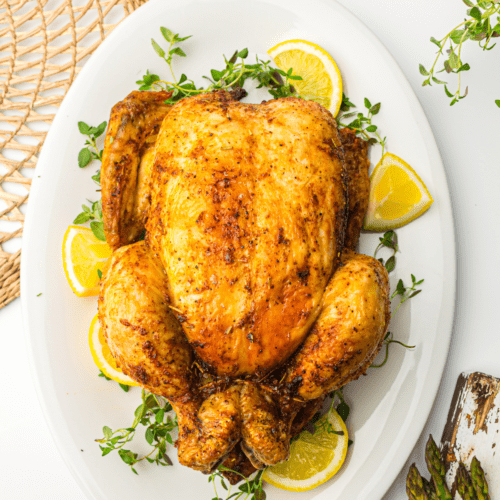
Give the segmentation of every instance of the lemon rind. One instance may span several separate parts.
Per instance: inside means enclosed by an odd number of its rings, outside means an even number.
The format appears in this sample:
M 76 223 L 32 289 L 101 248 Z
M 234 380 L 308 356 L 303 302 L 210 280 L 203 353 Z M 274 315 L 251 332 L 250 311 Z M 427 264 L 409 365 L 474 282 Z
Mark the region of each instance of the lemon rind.
M 97 350 L 95 346 L 100 344 L 98 336 L 99 334 L 100 324 L 98 314 L 96 314 L 91 323 L 89 331 L 89 345 L 92 357 L 96 365 L 102 372 L 106 376 L 119 383 L 130 386 L 139 386 L 136 382 L 128 376 L 122 372 L 118 372 L 108 365 L 105 359 L 99 357 Z
M 92 233 L 92 229 L 74 225 L 69 225 L 63 239 L 62 252 L 63 250 L 63 266 L 67 280 L 73 292 L 79 297 L 84 297 L 95 296 L 99 294 L 99 284 L 91 288 L 87 288 L 80 284 L 74 272 L 73 267 L 69 264 L 71 261 L 71 254 L 72 240 L 80 233 L 87 232 Z M 106 259 L 99 259 L 104 262 Z
M 273 474 L 271 469 L 267 469 L 264 473 L 263 480 L 280 489 L 298 492 L 307 491 L 323 484 L 334 476 L 341 469 L 347 455 L 348 443 L 348 433 L 344 422 L 334 409 L 328 418 L 330 422 L 333 426 L 335 431 L 344 431 L 343 436 L 339 436 L 339 444 L 336 451 L 341 450 L 340 458 L 331 462 L 329 466 L 320 472 L 310 478 L 303 480 L 295 480 L 286 478 L 284 483 L 282 477 Z
M 339 112 L 342 100 L 343 85 L 340 71 L 336 63 L 329 53 L 317 44 L 298 39 L 293 39 L 282 42 L 269 49 L 267 54 L 273 58 L 285 50 L 276 50 L 280 48 L 287 47 L 286 51 L 291 49 L 289 46 L 293 44 L 293 47 L 316 56 L 322 61 L 328 74 L 329 74 L 332 79 L 332 83 L 334 90 L 336 85 L 340 90 L 339 94 L 340 98 L 333 99 L 331 104 L 329 110 L 333 115 L 335 117 Z M 334 97 L 335 93 L 331 95 Z
M 378 219 L 373 216 L 378 205 L 372 201 L 370 196 L 367 212 L 363 226 L 363 229 L 370 231 L 385 231 L 402 227 L 415 220 L 428 210 L 434 201 L 427 187 L 418 174 L 409 164 L 399 157 L 391 153 L 386 152 L 374 169 L 370 177 L 370 187 L 382 176 L 386 169 L 395 164 L 406 171 L 418 187 L 422 195 L 421 201 L 415 204 L 413 208 L 403 216 L 393 220 L 383 219 Z

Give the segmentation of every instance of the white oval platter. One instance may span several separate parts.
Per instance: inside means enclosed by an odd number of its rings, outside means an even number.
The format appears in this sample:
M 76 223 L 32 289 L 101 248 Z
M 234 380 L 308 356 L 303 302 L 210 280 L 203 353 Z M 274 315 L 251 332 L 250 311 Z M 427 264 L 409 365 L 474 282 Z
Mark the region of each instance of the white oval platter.
M 96 298 L 79 299 L 72 293 L 66 281 L 61 259 L 62 237 L 87 198 L 97 200 L 96 186 L 90 178 L 98 166 L 78 169 L 77 156 L 85 140 L 76 127 L 79 120 L 95 125 L 108 119 L 111 107 L 133 90 L 146 70 L 168 76 L 168 68 L 151 48 L 150 39 L 161 40 L 161 25 L 190 38 L 182 45 L 188 56 L 175 62 L 177 73 L 185 73 L 201 85 L 203 75 L 223 66 L 222 54 L 230 56 L 235 49 L 249 48 L 250 53 L 265 56 L 267 50 L 280 41 L 297 38 L 313 41 L 327 50 L 339 64 L 348 96 L 362 111 L 364 96 L 383 105 L 375 121 L 387 141 L 388 150 L 403 158 L 418 171 L 436 201 L 425 215 L 397 231 L 400 245 L 396 271 L 390 276 L 393 288 L 400 277 L 408 284 L 411 274 L 424 279 L 423 292 L 402 307 L 390 325 L 395 338 L 416 346 L 411 352 L 393 345 L 388 363 L 382 369 L 369 369 L 368 376 L 348 385 L 345 392 L 352 409 L 348 424 L 353 443 L 341 472 L 323 486 L 306 493 L 291 493 L 266 486 L 268 500 L 340 499 L 379 500 L 402 468 L 428 417 L 439 383 L 447 354 L 452 327 L 455 292 L 455 252 L 452 214 L 443 166 L 429 124 L 411 88 L 395 61 L 368 28 L 334 1 L 262 0 L 151 0 L 123 22 L 94 53 L 68 93 L 51 127 L 37 166 L 25 225 L 22 260 L 22 305 L 34 379 L 46 420 L 60 451 L 83 491 L 92 499 L 212 499 L 215 494 L 206 477 L 176 463 L 174 447 L 169 451 L 174 467 L 138 466 L 139 475 L 135 476 L 114 452 L 103 458 L 94 439 L 101 437 L 103 424 L 114 429 L 130 425 L 135 407 L 141 402 L 137 387 L 125 394 L 115 383 L 99 378 L 88 348 L 88 326 L 96 311 Z M 379 235 L 363 234 L 360 251 L 373 255 Z M 379 161 L 381 148 L 372 147 L 372 163 Z M 268 98 L 262 92 L 251 94 L 248 100 Z

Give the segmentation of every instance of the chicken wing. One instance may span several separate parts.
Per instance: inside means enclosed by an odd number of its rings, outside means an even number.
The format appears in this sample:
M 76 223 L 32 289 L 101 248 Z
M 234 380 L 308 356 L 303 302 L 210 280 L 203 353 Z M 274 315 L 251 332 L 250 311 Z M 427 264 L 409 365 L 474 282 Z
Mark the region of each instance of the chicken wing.
M 144 226 L 150 203 L 150 182 L 155 140 L 163 119 L 171 107 L 163 102 L 171 96 L 171 92 L 143 92 L 135 91 L 113 107 L 106 136 L 101 173 L 103 220 L 107 243 L 114 249 L 137 241 L 144 231 Z

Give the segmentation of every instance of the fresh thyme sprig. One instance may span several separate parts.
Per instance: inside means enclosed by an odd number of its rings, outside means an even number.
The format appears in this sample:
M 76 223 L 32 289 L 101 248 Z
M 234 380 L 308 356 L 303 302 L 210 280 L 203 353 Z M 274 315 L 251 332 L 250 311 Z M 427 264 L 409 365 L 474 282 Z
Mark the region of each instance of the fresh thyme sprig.
M 355 131 L 356 135 L 360 136 L 370 144 L 379 144 L 382 148 L 382 157 L 385 150 L 387 136 L 382 139 L 378 131 L 378 127 L 372 123 L 372 118 L 379 113 L 381 106 L 381 102 L 372 105 L 369 99 L 365 97 L 364 101 L 364 105 L 368 112 L 366 116 L 361 112 L 350 111 L 350 108 L 356 108 L 355 104 L 349 101 L 348 97 L 344 93 L 340 110 L 344 112 L 336 118 L 339 126 L 348 128 Z M 352 117 L 357 116 L 354 120 L 349 123 L 343 123 L 341 120 Z
M 102 162 L 102 158 L 103 150 L 98 148 L 97 144 L 97 140 L 104 132 L 108 122 L 103 122 L 97 127 L 90 126 L 81 120 L 78 124 L 79 132 L 88 137 L 85 143 L 86 147 L 79 152 L 78 159 L 79 168 L 84 168 L 93 160 L 97 160 Z M 92 202 L 88 199 L 89 205 L 82 205 L 82 212 L 74 219 L 73 223 L 79 225 L 91 221 L 90 226 L 96 238 L 102 241 L 106 241 L 103 228 L 102 209 L 102 203 L 100 199 L 98 201 Z M 100 169 L 91 177 L 100 187 Z
M 232 499 L 237 500 L 241 498 L 244 500 L 266 500 L 266 494 L 263 488 L 263 482 L 262 478 L 263 470 L 259 470 L 255 476 L 250 479 L 238 472 L 221 465 L 218 470 L 211 474 L 208 479 L 208 482 L 213 484 L 215 494 L 216 496 L 211 500 L 223 500 L 218 494 L 214 479 L 219 477 L 221 485 L 227 492 L 226 500 Z M 227 486 L 224 476 L 220 473 L 225 471 L 230 472 L 241 476 L 245 482 L 238 486 L 238 491 L 231 493 L 232 485 Z
M 275 98 L 290 96 L 299 96 L 290 81 L 302 80 L 302 77 L 293 74 L 292 67 L 287 71 L 271 67 L 271 61 L 264 61 L 256 57 L 256 64 L 246 64 L 245 60 L 248 56 L 248 49 L 236 51 L 229 60 L 224 55 L 225 67 L 221 70 L 212 69 L 209 76 L 203 76 L 212 83 L 207 87 L 198 87 L 183 73 L 177 81 L 174 73 L 172 63 L 174 55 L 185 57 L 185 52 L 178 46 L 173 46 L 191 37 L 181 37 L 166 28 L 162 27 L 161 32 L 166 41 L 170 44 L 167 50 L 163 49 L 156 41 L 152 39 L 152 44 L 155 51 L 169 66 L 173 82 L 162 80 L 157 74 L 151 74 L 148 69 L 142 79 L 136 82 L 139 86 L 139 90 L 164 90 L 173 92 L 171 98 L 165 102 L 173 103 L 185 97 L 195 95 L 213 90 L 243 88 L 246 80 L 256 80 L 259 88 L 266 87 L 271 95 Z
M 416 288 L 424 282 L 424 279 L 417 281 L 414 275 L 411 274 L 412 285 L 409 287 L 405 286 L 402 279 L 399 280 L 395 290 L 391 296 L 391 300 L 400 295 L 400 302 L 393 313 L 391 317 L 393 317 L 403 303 L 419 294 L 422 290 Z M 416 347 L 414 346 L 407 345 L 400 341 L 394 340 L 392 332 L 387 332 L 383 342 L 386 348 L 386 351 L 384 359 L 380 364 L 372 364 L 371 368 L 379 368 L 385 365 L 388 359 L 389 353 L 389 348 L 390 344 L 395 343 L 400 345 L 408 349 L 412 349 Z
M 90 200 L 86 200 L 91 204 L 88 206 L 84 204 L 82 206 L 82 212 L 74 219 L 73 224 L 83 224 L 90 220 L 90 226 L 92 231 L 96 238 L 102 241 L 106 241 L 103 226 L 102 205 L 102 201 L 100 198 L 98 201 L 92 202 Z
M 326 415 L 323 419 L 320 412 L 316 413 L 311 420 L 311 422 L 313 429 L 313 433 L 324 430 L 329 433 L 340 435 L 344 435 L 342 431 L 336 431 L 333 427 L 328 418 L 329 414 L 334 408 L 345 423 L 350 413 L 350 407 L 346 402 L 343 395 L 343 387 L 340 388 L 332 392 L 329 396 L 331 399 L 330 406 Z M 349 439 L 348 446 L 352 445 L 352 440 Z
M 82 121 L 78 122 L 78 126 L 80 133 L 88 137 L 85 143 L 86 147 L 81 149 L 78 156 L 78 164 L 80 168 L 84 168 L 94 159 L 102 161 L 103 150 L 98 148 L 97 144 L 97 140 L 104 132 L 108 122 L 103 122 L 96 127 L 91 126 Z
M 394 271 L 396 264 L 396 254 L 399 250 L 397 234 L 394 230 L 389 230 L 381 237 L 379 237 L 379 243 L 374 252 L 374 257 L 376 257 L 378 251 L 384 247 L 393 250 L 393 254 L 386 262 L 381 258 L 378 259 L 386 268 L 388 272 Z M 396 289 L 391 296 L 391 300 L 400 295 L 401 299 L 396 309 L 392 315 L 393 316 L 402 304 L 422 291 L 415 288 L 425 280 L 417 281 L 412 273 L 412 287 L 406 287 L 401 279 L 398 282 Z M 408 349 L 412 349 L 416 346 L 409 346 L 400 341 L 394 340 L 392 332 L 387 332 L 383 342 L 386 348 L 384 360 L 379 364 L 375 364 L 369 365 L 373 368 L 379 368 L 385 365 L 389 356 L 389 346 L 393 343 L 398 344 Z
M 461 94 L 462 72 L 470 70 L 470 65 L 461 60 L 463 42 L 467 40 L 477 41 L 480 47 L 484 50 L 491 50 L 496 44 L 490 45 L 492 38 L 500 37 L 500 3 L 496 1 L 479 1 L 475 3 L 470 0 L 462 0 L 468 7 L 467 12 L 468 18 L 458 25 L 440 40 L 433 37 L 429 38 L 439 49 L 430 70 L 419 64 L 419 70 L 422 75 L 428 77 L 423 81 L 423 86 L 432 85 L 431 82 L 444 85 L 445 94 L 451 99 L 450 105 L 454 105 L 468 94 L 468 87 Z M 458 74 L 458 82 L 457 89 L 454 93 L 449 90 L 446 82 L 438 79 L 435 75 L 442 72 Z M 442 69 L 437 71 L 436 66 L 441 56 L 445 56 Z M 500 107 L 500 99 L 494 102 Z
M 411 278 L 412 282 L 411 286 L 405 286 L 402 279 L 399 280 L 395 290 L 391 296 L 391 300 L 400 295 L 400 302 L 395 310 L 392 315 L 393 317 L 403 303 L 419 294 L 423 290 L 415 288 L 424 282 L 424 279 L 417 281 L 414 275 L 411 273 Z
M 176 80 L 172 66 L 172 59 L 175 54 L 181 57 L 186 57 L 185 52 L 179 47 L 174 47 L 174 45 L 186 40 L 190 38 L 192 35 L 185 37 L 180 37 L 179 34 L 175 34 L 171 31 L 165 27 L 161 27 L 160 30 L 163 36 L 170 44 L 166 52 L 158 45 L 154 39 L 151 39 L 152 46 L 158 55 L 166 61 L 170 69 L 171 74 L 174 81 Z
M 390 344 L 395 343 L 400 345 L 408 349 L 412 349 L 416 347 L 414 346 L 406 345 L 400 341 L 396 340 L 393 339 L 393 335 L 391 332 L 387 332 L 383 342 L 386 348 L 386 351 L 384 359 L 380 364 L 373 364 L 372 363 L 371 368 L 378 368 L 383 367 L 386 363 L 388 359 L 389 355 L 389 348 Z
M 103 427 L 103 438 L 96 439 L 102 452 L 103 457 L 116 449 L 123 462 L 131 467 L 132 472 L 138 475 L 134 465 L 143 460 L 163 466 L 173 465 L 166 453 L 167 445 L 173 445 L 173 439 L 171 434 L 177 427 L 177 418 L 171 415 L 172 408 L 169 402 L 160 396 L 148 393 L 143 388 L 141 397 L 142 402 L 135 411 L 135 419 L 130 427 L 113 431 L 107 426 Z M 124 448 L 126 444 L 134 439 L 137 428 L 139 424 L 146 426 L 145 439 L 152 448 L 151 452 L 141 457 L 136 453 Z
M 398 247 L 397 235 L 395 231 L 391 230 L 384 233 L 383 237 L 379 237 L 380 244 L 376 248 L 374 253 L 374 257 L 376 257 L 378 250 L 384 247 L 388 248 L 393 250 L 393 255 L 384 262 L 383 258 L 377 259 L 384 265 L 388 272 L 394 271 L 396 264 L 396 254 L 399 248 Z

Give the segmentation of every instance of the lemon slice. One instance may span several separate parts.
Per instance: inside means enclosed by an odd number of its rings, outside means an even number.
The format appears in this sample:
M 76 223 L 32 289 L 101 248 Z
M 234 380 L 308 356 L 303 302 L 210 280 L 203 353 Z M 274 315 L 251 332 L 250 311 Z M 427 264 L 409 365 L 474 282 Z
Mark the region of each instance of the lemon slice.
M 410 222 L 425 212 L 433 202 L 432 198 L 427 188 L 416 172 L 405 161 L 393 154 L 387 152 L 377 165 L 370 177 L 370 188 L 368 208 L 364 223 L 364 229 L 376 231 L 384 231 L 400 227 Z
M 97 271 L 102 270 L 105 262 L 111 255 L 111 250 L 107 243 L 98 240 L 90 229 L 77 226 L 69 226 L 64 236 L 63 243 L 63 264 L 67 279 L 72 289 L 77 296 L 82 297 L 98 295 L 99 291 L 99 277 Z
M 342 100 L 342 81 L 340 72 L 334 60 L 324 49 L 313 43 L 302 40 L 291 40 L 280 43 L 267 52 L 273 59 L 278 68 L 286 72 L 293 67 L 293 74 L 300 76 L 304 79 L 291 82 L 302 97 L 313 100 L 321 104 L 336 116 L 340 108 Z
M 99 320 L 98 315 L 96 315 L 91 322 L 89 333 L 89 343 L 92 356 L 97 367 L 108 377 L 119 383 L 131 386 L 137 386 L 138 384 L 128 376 L 124 374 L 120 368 L 118 367 L 114 358 L 111 353 L 104 336 Z
M 338 472 L 345 459 L 348 446 L 348 435 L 346 427 L 342 419 L 333 408 L 329 413 L 320 418 L 316 424 L 317 430 L 313 435 L 308 431 L 303 431 L 297 440 L 291 444 L 290 457 L 286 462 L 267 468 L 263 475 L 263 479 L 269 483 L 281 489 L 292 491 L 306 491 L 321 485 Z

